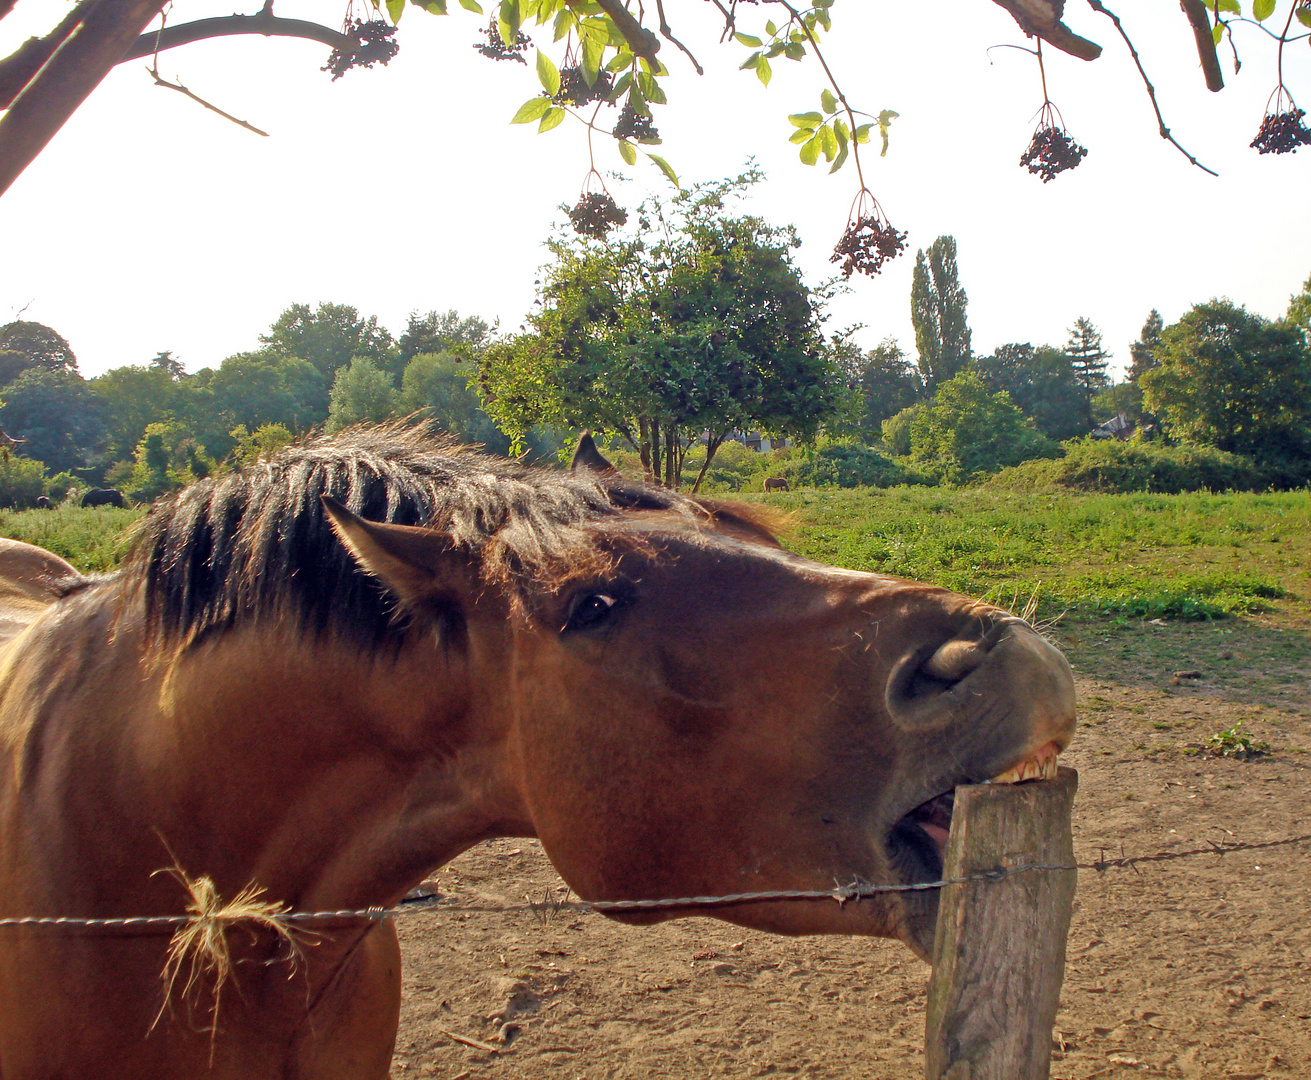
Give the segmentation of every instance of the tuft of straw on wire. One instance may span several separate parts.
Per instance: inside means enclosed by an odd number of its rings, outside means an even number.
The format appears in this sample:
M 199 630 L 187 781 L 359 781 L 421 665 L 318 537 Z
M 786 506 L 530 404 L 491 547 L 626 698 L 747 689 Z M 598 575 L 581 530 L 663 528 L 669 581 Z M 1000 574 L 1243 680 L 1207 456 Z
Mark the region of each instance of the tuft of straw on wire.
M 286 905 L 261 899 L 265 889 L 252 883 L 244 888 L 229 903 L 223 901 L 212 879 L 207 874 L 194 879 L 176 864 L 155 872 L 170 874 L 186 889 L 189 899 L 186 909 L 188 921 L 175 932 L 168 945 L 167 958 L 162 974 L 165 985 L 164 999 L 152 1025 L 151 1031 L 170 1008 L 178 979 L 186 972 L 180 997 L 184 1002 L 209 978 L 213 983 L 210 1032 L 212 1041 L 216 1034 L 222 988 L 232 978 L 233 966 L 227 933 L 232 926 L 242 924 L 250 928 L 271 930 L 288 945 L 292 970 L 303 956 L 298 936 L 308 933 L 290 925 L 287 918 L 291 911 Z

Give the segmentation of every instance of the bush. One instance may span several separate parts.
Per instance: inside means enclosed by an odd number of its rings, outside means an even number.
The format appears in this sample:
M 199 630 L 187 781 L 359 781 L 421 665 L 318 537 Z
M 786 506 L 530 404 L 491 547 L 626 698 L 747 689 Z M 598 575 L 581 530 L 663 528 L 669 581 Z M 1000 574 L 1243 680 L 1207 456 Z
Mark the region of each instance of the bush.
M 1066 456 L 1059 460 L 1026 462 L 1004 471 L 989 481 L 989 485 L 1018 491 L 1052 484 L 1083 491 L 1110 493 L 1142 492 L 1169 494 L 1203 490 L 1218 491 L 1260 491 L 1272 487 L 1299 487 L 1311 480 L 1311 470 L 1306 463 L 1258 463 L 1247 457 L 1208 447 L 1187 445 L 1170 447 L 1147 442 L 1081 439 L 1062 444 Z
M 821 446 L 810 456 L 797 458 L 779 471 L 794 486 L 835 487 L 850 488 L 861 486 L 888 487 L 906 484 L 933 483 L 925 475 L 865 444 L 853 441 L 843 441 Z
M 46 495 L 46 467 L 42 462 L 10 453 L 0 460 L 0 506 L 23 508 L 34 507 L 38 498 Z

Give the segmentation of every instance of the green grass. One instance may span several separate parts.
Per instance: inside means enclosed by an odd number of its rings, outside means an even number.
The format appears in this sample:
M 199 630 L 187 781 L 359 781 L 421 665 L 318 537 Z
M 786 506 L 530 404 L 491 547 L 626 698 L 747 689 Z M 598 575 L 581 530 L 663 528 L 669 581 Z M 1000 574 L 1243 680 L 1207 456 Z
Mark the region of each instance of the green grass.
M 59 555 L 85 573 L 112 570 L 126 551 L 128 539 L 134 525 L 144 514 L 144 508 L 121 509 L 110 507 L 90 509 L 61 505 L 53 509 L 20 511 L 0 510 L 0 535 L 40 546 Z
M 798 527 L 786 540 L 799 552 L 822 561 L 939 584 L 961 592 L 1021 607 L 1037 588 L 1043 616 L 1066 610 L 1086 615 L 1125 615 L 1146 618 L 1203 619 L 1262 611 L 1281 599 L 1307 600 L 1311 561 L 1311 492 L 1257 494 L 1112 495 L 1039 493 L 1031 495 L 982 489 L 807 490 L 769 497 L 768 501 L 797 513 Z

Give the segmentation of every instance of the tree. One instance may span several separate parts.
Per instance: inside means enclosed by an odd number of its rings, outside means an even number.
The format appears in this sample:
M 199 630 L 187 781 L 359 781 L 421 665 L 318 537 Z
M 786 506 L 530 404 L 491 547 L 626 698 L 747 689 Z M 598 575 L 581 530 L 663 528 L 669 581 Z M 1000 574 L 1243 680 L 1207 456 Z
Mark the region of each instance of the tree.
M 324 302 L 313 311 L 305 304 L 293 304 L 281 313 L 267 334 L 262 334 L 259 339 L 271 354 L 285 359 L 296 358 L 309 361 L 320 373 L 329 386 L 337 371 L 356 357 L 366 357 L 382 368 L 390 369 L 397 365 L 398 355 L 390 332 L 379 325 L 375 315 L 363 320 L 354 306 Z
M 422 317 L 416 312 L 410 312 L 406 329 L 399 339 L 398 346 L 400 357 L 407 364 L 419 354 L 441 354 L 462 348 L 475 351 L 487 343 L 492 330 L 485 321 L 477 316 L 461 317 L 454 308 L 443 312 L 431 311 Z
M 1045 345 L 1035 348 L 1029 343 L 1012 343 L 1000 346 L 990 355 L 974 359 L 974 369 L 991 392 L 1007 392 L 1015 405 L 1034 422 L 1037 429 L 1048 438 L 1059 442 L 1087 432 L 1083 395 L 1070 360 L 1061 350 Z
M 822 342 L 817 296 L 804 284 L 788 253 L 798 244 L 793 230 L 730 214 L 726 204 L 761 178 L 754 166 L 739 178 L 687 187 L 668 203 L 649 202 L 639 211 L 637 226 L 618 239 L 579 239 L 562 233 L 547 243 L 554 261 L 546 270 L 537 308 L 528 320 L 530 332 L 492 345 L 480 359 L 479 381 L 490 413 L 507 432 L 517 437 L 538 421 L 556 422 L 618 434 L 639 452 L 643 465 L 656 480 L 677 487 L 686 448 L 704 434 L 708 451 L 702 477 L 724 439 L 734 430 L 752 428 L 805 440 L 837 413 L 846 387 Z
M 152 370 L 158 370 L 163 372 L 171 379 L 175 381 L 181 380 L 186 374 L 185 368 L 180 360 L 174 357 L 171 350 L 164 350 L 159 353 L 151 360 L 149 365 Z
M 911 405 L 923 395 L 924 387 L 918 372 L 894 338 L 888 338 L 856 360 L 851 375 L 860 395 L 859 417 L 856 426 L 867 442 L 881 440 L 883 421 Z
M 280 356 L 270 350 L 238 354 L 224 360 L 218 370 L 209 374 L 197 373 L 197 386 L 211 397 L 220 428 L 225 434 L 239 424 L 253 431 L 266 424 L 282 424 L 294 432 L 303 432 L 324 420 L 328 410 L 328 389 L 322 374 L 307 359 Z
M 386 64 L 397 51 L 396 28 L 382 19 L 350 19 L 350 6 L 342 28 L 276 16 L 268 2 L 256 14 L 151 25 L 168 0 L 105 0 L 78 5 L 61 15 L 45 37 L 31 38 L 0 63 L 0 109 L 9 109 L 0 124 L 0 192 L 4 192 L 115 65 L 206 38 L 237 34 L 308 38 L 333 49 L 324 68 L 336 79 L 352 68 Z M 539 38 L 535 72 L 545 95 L 534 93 L 519 110 L 513 122 L 537 122 L 543 132 L 557 127 L 571 110 L 581 119 L 588 104 L 603 100 L 625 103 L 612 132 L 625 163 L 633 165 L 641 148 L 660 141 L 652 122 L 652 106 L 665 102 L 673 67 L 659 57 L 663 39 L 685 52 L 698 73 L 702 66 L 679 35 L 687 33 L 671 0 L 675 23 L 669 24 L 664 3 L 634 11 L 618 0 L 501 0 L 479 51 L 494 59 L 521 60 L 529 29 Z M 826 84 L 819 96 L 820 110 L 790 116 L 802 161 L 815 165 L 821 156 L 835 169 L 853 159 L 859 186 L 856 209 L 838 248 L 870 273 L 902 245 L 865 185 L 859 150 L 877 130 L 884 148 L 893 111 L 851 102 L 821 51 L 821 38 L 831 30 L 834 0 L 813 0 L 813 7 L 779 3 L 783 13 L 759 26 L 738 25 L 745 15 L 736 4 L 716 4 L 724 21 L 704 38 L 734 42 L 751 51 L 740 65 L 768 85 L 772 61 L 816 56 Z M 1027 35 L 1087 61 L 1100 56 L 1101 46 L 1072 32 L 1061 20 L 1063 4 L 1054 0 L 995 0 Z M 1240 3 L 1181 0 L 1186 17 L 1178 30 L 1195 44 L 1209 90 L 1224 86 L 1216 45 Z M 1311 142 L 1311 137 L 1281 82 L 1276 102 L 1253 143 L 1263 152 L 1283 152 Z M 1252 17 L 1284 28 L 1271 34 L 1281 51 L 1294 17 L 1311 26 L 1311 13 L 1302 0 L 1288 0 L 1286 19 L 1277 0 L 1253 0 Z M 448 11 L 446 0 L 391 0 L 383 6 L 394 23 L 413 5 L 441 15 Z M 1154 88 L 1140 66 L 1161 135 L 1186 154 L 1160 115 Z M 673 170 L 663 158 L 648 152 L 652 162 L 672 176 Z M 1113 19 L 1117 33 L 1125 34 L 1119 19 L 1096 2 L 1093 6 Z M 0 1 L 0 18 L 12 10 L 13 0 Z M 462 5 L 483 12 L 478 2 L 462 0 Z M 729 115 L 731 104 L 711 101 Z M 575 209 L 587 208 L 587 191 Z M 158 84 L 186 90 L 157 77 Z
M 390 418 L 396 412 L 398 396 L 391 376 L 368 357 L 356 357 L 345 367 L 338 370 L 332 386 L 326 428 L 330 432 L 338 431 L 352 424 L 365 421 L 380 422 Z
M 0 428 L 13 437 L 27 439 L 23 454 L 44 463 L 53 472 L 85 468 L 100 458 L 104 435 L 97 400 L 84 380 L 79 375 L 33 367 L 24 372 L 5 388 L 0 413 Z
M 396 410 L 403 415 L 424 410 L 438 428 L 467 443 L 480 444 L 494 453 L 507 453 L 511 443 L 484 410 L 476 388 L 471 383 L 477 375 L 475 365 L 450 352 L 420 353 L 407 363 Z
M 170 420 L 178 408 L 183 391 L 167 372 L 157 367 L 127 366 L 109 370 L 103 375 L 88 381 L 88 387 L 100 403 L 100 416 L 108 438 L 106 452 L 111 461 L 120 461 L 131 457 L 147 425 Z
M 1107 370 L 1108 354 L 1103 350 L 1101 334 L 1091 321 L 1081 316 L 1070 329 L 1070 336 L 1065 349 L 1078 384 L 1081 390 L 1085 408 L 1084 419 L 1088 430 L 1095 426 L 1092 405 L 1093 398 L 1108 385 Z
M 1136 384 L 1141 376 L 1157 366 L 1155 351 L 1160 344 L 1164 323 L 1159 311 L 1153 308 L 1149 314 L 1141 330 L 1139 339 L 1130 345 L 1131 362 L 1126 377 L 1128 381 Z
M 34 368 L 56 373 L 78 373 L 77 359 L 67 341 L 53 329 L 40 323 L 28 321 L 13 321 L 0 328 L 0 354 L 17 354 L 17 357 L 7 355 L 0 363 L 0 385 L 10 382 L 25 370 Z
M 1311 344 L 1311 276 L 1302 286 L 1301 292 L 1291 297 L 1284 321 L 1288 324 L 1301 330 L 1306 340 Z
M 971 358 L 971 336 L 966 320 L 967 297 L 958 277 L 956 240 L 950 236 L 939 236 L 928 248 L 917 252 L 911 292 L 911 312 L 915 333 L 919 369 L 928 393 L 932 394 L 939 384 L 952 378 L 962 370 Z
M 1159 365 L 1141 377 L 1146 407 L 1161 417 L 1174 437 L 1256 457 L 1311 457 L 1311 352 L 1298 328 L 1268 321 L 1225 299 L 1213 299 L 1190 309 L 1179 322 L 1163 329 L 1161 345 L 1154 351 Z
M 248 432 L 244 425 L 239 425 L 229 433 L 235 441 L 233 456 L 240 465 L 249 465 L 261 458 L 271 456 L 294 441 L 294 434 L 281 424 L 268 424 L 260 427 L 253 432 Z
M 138 501 L 152 501 L 162 495 L 207 476 L 215 469 L 216 463 L 206 454 L 188 424 L 177 421 L 148 424 L 134 452 L 134 466 L 124 481 L 129 497 Z
M 1036 457 L 1056 456 L 1059 450 L 1035 429 L 1012 402 L 1006 392 L 991 394 L 976 373 L 967 370 L 941 385 L 933 402 L 918 408 L 911 423 L 910 455 L 953 483 L 967 483 L 981 475 Z

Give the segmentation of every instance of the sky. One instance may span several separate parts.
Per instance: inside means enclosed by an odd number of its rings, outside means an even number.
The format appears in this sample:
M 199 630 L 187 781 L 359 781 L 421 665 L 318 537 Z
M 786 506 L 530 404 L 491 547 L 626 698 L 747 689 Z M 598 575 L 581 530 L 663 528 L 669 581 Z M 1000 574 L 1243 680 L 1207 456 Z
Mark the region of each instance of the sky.
M 334 83 L 324 71 L 326 47 L 298 40 L 233 36 L 161 53 L 160 73 L 270 133 L 261 138 L 154 84 L 142 60 L 117 67 L 0 201 L 0 323 L 17 317 L 46 323 L 67 337 L 87 377 L 170 350 L 193 372 L 258 345 L 258 337 L 290 303 L 349 303 L 400 335 L 409 312 L 456 309 L 512 331 L 522 324 L 560 205 L 576 202 L 589 167 L 584 129 L 572 119 L 545 136 L 507 121 L 539 88 L 531 66 L 489 61 L 473 51 L 483 20 L 452 5 L 447 18 L 410 8 L 397 31 L 400 53 L 387 68 L 351 71 Z M 1119 11 L 1156 87 L 1171 131 L 1219 178 L 1204 174 L 1159 137 L 1147 94 L 1110 22 L 1077 0 L 1067 3 L 1066 22 L 1106 50 L 1091 63 L 1046 50 L 1047 86 L 1071 136 L 1090 150 L 1080 167 L 1045 184 L 1019 166 L 1043 100 L 1034 57 L 1000 45 L 1026 44 L 1010 15 L 986 0 L 943 0 L 935 4 L 837 0 L 825 52 L 839 82 L 857 109 L 897 111 L 886 158 L 866 147 L 865 177 L 893 225 L 909 233 L 908 250 L 873 280 L 858 276 L 829 307 L 829 330 L 863 324 L 855 339 L 867 349 L 890 336 L 914 354 L 909 298 L 915 251 L 942 234 L 955 236 L 976 354 L 1008 342 L 1063 344 L 1077 316 L 1099 326 L 1114 369 L 1122 368 L 1151 308 L 1174 322 L 1193 304 L 1223 295 L 1266 317 L 1279 317 L 1311 271 L 1311 153 L 1260 156 L 1249 147 L 1276 81 L 1273 43 L 1252 26 L 1236 33 L 1243 67 L 1220 95 L 1207 93 L 1177 0 L 1139 0 Z M 829 260 L 858 186 L 852 165 L 833 176 L 799 162 L 786 114 L 816 109 L 824 83 L 817 65 L 776 60 L 769 88 L 738 66 L 748 50 L 719 43 L 713 5 L 671 0 L 669 20 L 708 70 L 702 78 L 666 43 L 670 106 L 656 111 L 665 155 L 685 182 L 736 175 L 753 154 L 768 176 L 742 209 L 801 231 L 797 261 L 812 285 L 834 274 Z M 597 142 L 596 160 L 618 202 L 630 207 L 666 183 L 648 161 L 626 168 L 613 147 Z M 0 56 L 49 27 L 63 7 L 48 0 L 22 0 L 0 26 Z M 1311 49 L 1301 40 L 1286 47 L 1285 82 L 1311 108 Z M 320 0 L 278 0 L 277 14 L 336 24 L 343 8 Z M 171 22 L 232 12 L 232 0 L 177 0 Z M 742 4 L 744 32 L 777 12 Z

